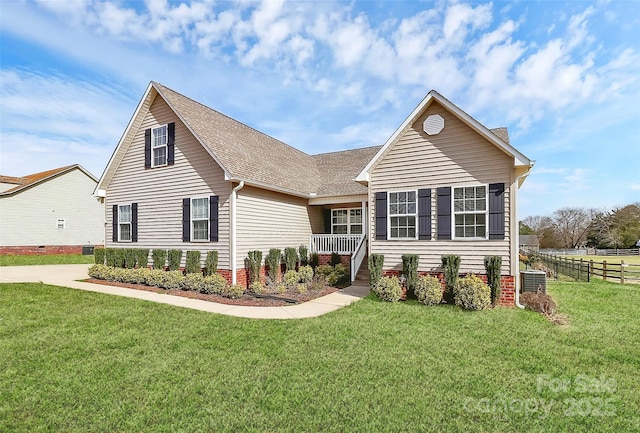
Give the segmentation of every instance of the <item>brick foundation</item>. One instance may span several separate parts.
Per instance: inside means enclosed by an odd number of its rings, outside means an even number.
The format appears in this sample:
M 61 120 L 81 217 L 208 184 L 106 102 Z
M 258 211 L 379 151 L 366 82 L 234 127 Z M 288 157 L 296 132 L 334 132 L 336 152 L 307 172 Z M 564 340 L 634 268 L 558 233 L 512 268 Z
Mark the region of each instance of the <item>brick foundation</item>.
M 44 246 L 0 246 L 0 255 L 47 255 L 70 254 L 82 254 L 83 245 L 46 245 Z M 102 247 L 102 245 L 92 245 L 95 247 Z
M 331 254 L 318 254 L 318 265 L 325 265 L 330 264 L 331 260 Z M 350 266 L 351 260 L 351 254 L 342 254 L 340 255 L 341 263 L 346 266 Z

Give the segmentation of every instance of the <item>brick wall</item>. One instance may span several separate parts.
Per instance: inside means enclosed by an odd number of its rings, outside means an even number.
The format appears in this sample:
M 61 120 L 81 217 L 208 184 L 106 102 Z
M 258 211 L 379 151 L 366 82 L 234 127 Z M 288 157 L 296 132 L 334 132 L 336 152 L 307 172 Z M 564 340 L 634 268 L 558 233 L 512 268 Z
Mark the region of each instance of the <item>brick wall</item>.
M 68 254 L 82 254 L 82 245 L 48 245 L 46 246 L 0 246 L 0 255 L 45 255 Z M 94 247 L 103 247 L 100 245 L 94 245 Z
M 325 265 L 330 264 L 331 258 L 331 254 L 318 254 L 318 264 L 321 265 Z M 351 254 L 342 254 L 341 256 L 340 254 L 341 263 L 345 265 L 346 266 L 350 266 L 351 256 Z

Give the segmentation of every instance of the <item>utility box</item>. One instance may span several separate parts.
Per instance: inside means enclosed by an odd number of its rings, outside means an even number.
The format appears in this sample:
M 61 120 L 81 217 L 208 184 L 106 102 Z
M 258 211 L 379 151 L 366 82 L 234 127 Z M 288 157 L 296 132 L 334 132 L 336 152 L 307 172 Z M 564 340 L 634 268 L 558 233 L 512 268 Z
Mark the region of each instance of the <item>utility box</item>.
M 521 276 L 521 292 L 533 292 L 535 293 L 539 291 L 546 294 L 546 274 L 544 271 L 536 270 L 526 270 L 520 272 Z
M 94 246 L 83 246 L 82 249 L 82 255 L 93 255 L 94 253 Z

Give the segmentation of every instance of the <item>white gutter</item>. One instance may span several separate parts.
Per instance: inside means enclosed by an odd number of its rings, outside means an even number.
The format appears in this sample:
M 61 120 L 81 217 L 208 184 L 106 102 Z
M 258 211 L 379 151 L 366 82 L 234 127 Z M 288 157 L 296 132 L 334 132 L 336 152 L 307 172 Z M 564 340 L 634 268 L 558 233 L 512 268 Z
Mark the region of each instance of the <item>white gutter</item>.
M 518 269 L 517 274 L 515 277 L 515 305 L 521 309 L 525 309 L 524 305 L 520 304 L 519 299 L 520 286 L 519 259 L 516 263 L 518 264 L 517 269 Z M 515 241 L 518 249 L 518 253 L 517 257 L 519 257 L 519 222 L 517 214 L 517 202 L 514 208 L 513 213 L 514 213 L 513 217 L 515 221 Z M 520 180 L 527 176 L 531 172 L 528 170 L 516 178 L 515 183 L 517 188 L 519 188 L 518 184 Z
M 230 198 L 230 220 L 231 228 L 230 235 L 231 239 L 230 246 L 230 257 L 231 265 L 232 281 L 232 285 L 235 285 L 237 282 L 237 275 L 236 253 L 237 247 L 236 224 L 236 209 L 237 191 L 241 190 L 245 185 L 244 181 L 240 181 L 238 185 L 232 189 L 232 192 Z

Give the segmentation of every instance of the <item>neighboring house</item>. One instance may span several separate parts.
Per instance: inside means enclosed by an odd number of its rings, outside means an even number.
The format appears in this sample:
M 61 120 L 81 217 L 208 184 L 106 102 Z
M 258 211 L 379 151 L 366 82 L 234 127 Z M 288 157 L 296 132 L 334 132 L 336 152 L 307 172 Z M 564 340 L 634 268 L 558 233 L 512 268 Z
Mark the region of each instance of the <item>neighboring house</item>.
M 383 146 L 314 155 L 306 154 L 161 85 L 151 81 L 96 188 L 96 194 L 106 199 L 107 247 L 137 247 L 209 251 L 219 252 L 219 270 L 232 282 L 246 283 L 245 261 L 248 251 L 306 245 L 325 259 L 332 251 L 350 256 L 353 276 L 369 253 L 385 254 L 385 271 L 392 274 L 402 269 L 401 254 L 419 253 L 419 271 L 439 272 L 441 254 L 460 254 L 462 272 L 484 273 L 483 260 L 486 255 L 500 255 L 503 260 L 503 279 L 506 296 L 512 296 L 518 267 L 516 200 L 518 188 L 534 163 L 510 145 L 505 129 L 489 130 L 433 90 L 429 93 Z
M 104 244 L 104 204 L 93 195 L 98 180 L 78 164 L 20 177 L 0 176 L 0 254 L 81 254 L 84 247 Z
M 539 244 L 539 240 L 537 235 L 520 235 L 519 237 L 520 241 L 519 242 L 519 246 L 521 249 L 530 250 L 538 250 L 540 245 Z

